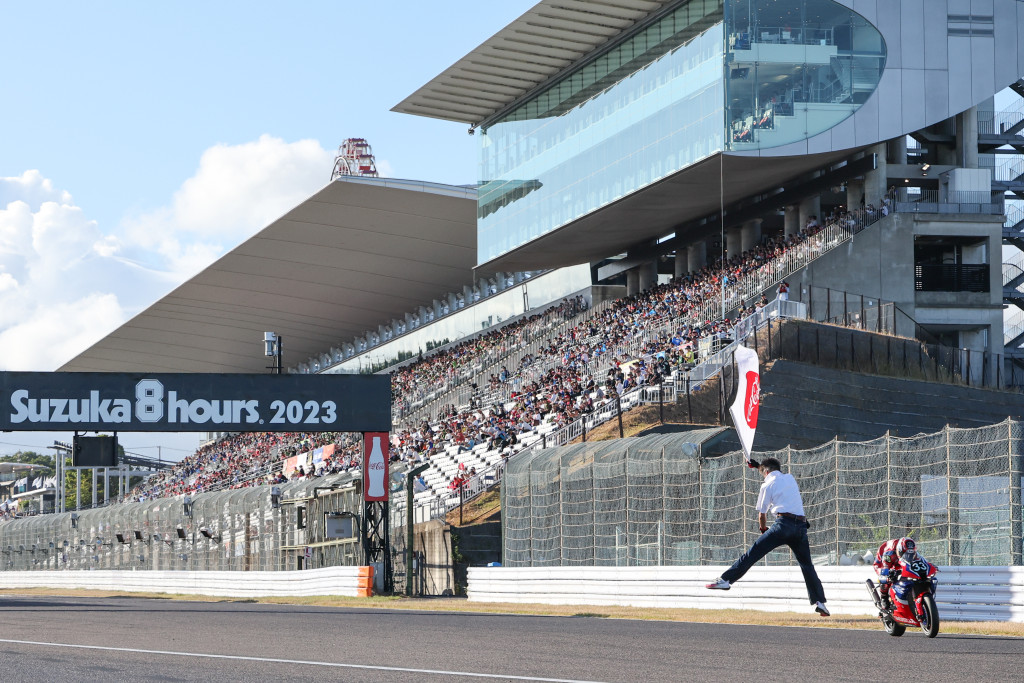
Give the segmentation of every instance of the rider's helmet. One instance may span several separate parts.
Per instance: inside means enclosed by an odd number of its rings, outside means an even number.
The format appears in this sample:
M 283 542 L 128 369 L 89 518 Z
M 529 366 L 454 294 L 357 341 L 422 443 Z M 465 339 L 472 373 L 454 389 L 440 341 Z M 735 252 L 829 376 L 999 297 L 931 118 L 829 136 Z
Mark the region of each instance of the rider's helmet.
M 896 545 L 896 553 L 899 558 L 909 562 L 916 558 L 916 543 L 912 538 L 904 537 L 899 539 Z

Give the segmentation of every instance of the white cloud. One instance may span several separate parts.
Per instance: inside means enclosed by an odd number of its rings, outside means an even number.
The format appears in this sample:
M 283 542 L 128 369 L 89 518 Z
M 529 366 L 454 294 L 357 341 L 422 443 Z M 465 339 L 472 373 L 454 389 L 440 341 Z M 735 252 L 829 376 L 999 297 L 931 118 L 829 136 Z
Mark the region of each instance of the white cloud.
M 0 178 L 0 208 L 14 201 L 19 200 L 25 202 L 31 207 L 37 208 L 43 201 L 53 201 L 63 204 L 70 204 L 73 200 L 68 192 L 55 189 L 51 181 L 43 176 L 39 170 L 27 170 L 21 176 Z
M 264 134 L 256 141 L 233 146 L 219 144 L 204 151 L 194 175 L 184 181 L 169 205 L 128 220 L 126 239 L 140 247 L 161 255 L 173 270 L 185 277 L 193 274 L 216 258 L 295 206 L 328 181 L 333 157 L 316 140 L 302 140 L 292 143 Z
M 13 370 L 51 370 L 101 339 L 103 335 L 120 324 L 124 319 L 124 313 L 114 293 L 103 294 L 93 293 L 72 301 L 55 303 L 34 307 L 30 316 L 0 331 L 0 348 L 4 349 L 3 367 Z
M 184 181 L 165 206 L 148 211 L 105 234 L 73 201 L 71 194 L 57 188 L 37 170 L 30 170 L 17 177 L 0 178 L 0 350 L 0 370 L 53 370 L 90 346 L 139 311 L 294 206 L 328 181 L 333 156 L 312 139 L 290 143 L 264 134 L 256 141 L 238 145 L 215 145 L 202 154 L 196 173 Z

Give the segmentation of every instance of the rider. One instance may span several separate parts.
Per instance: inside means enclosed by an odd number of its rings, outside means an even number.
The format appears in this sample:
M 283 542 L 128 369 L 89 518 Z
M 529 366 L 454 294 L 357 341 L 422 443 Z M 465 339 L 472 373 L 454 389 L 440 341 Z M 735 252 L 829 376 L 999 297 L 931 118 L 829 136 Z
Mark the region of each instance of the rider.
M 901 537 L 884 542 L 878 549 L 874 563 L 874 567 L 879 576 L 879 582 L 878 591 L 880 595 L 883 608 L 888 609 L 890 605 L 889 600 L 889 590 L 890 584 L 897 576 L 890 577 L 890 573 L 898 567 L 900 559 L 911 561 L 916 558 L 916 542 L 910 537 Z

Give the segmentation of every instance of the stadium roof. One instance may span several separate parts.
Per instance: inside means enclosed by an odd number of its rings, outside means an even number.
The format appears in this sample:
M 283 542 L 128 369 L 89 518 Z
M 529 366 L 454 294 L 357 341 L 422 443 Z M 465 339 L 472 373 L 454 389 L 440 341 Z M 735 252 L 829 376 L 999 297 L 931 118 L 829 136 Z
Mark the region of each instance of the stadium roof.
M 602 47 L 623 32 L 675 0 L 543 0 L 393 108 L 393 111 L 476 125 L 505 108 L 525 95 L 541 87 L 568 67 Z
M 264 373 L 270 363 L 263 353 L 263 332 L 272 330 L 282 336 L 285 367 L 295 365 L 405 314 L 471 282 L 476 255 L 476 189 L 404 180 L 346 177 L 326 186 L 59 369 L 69 371 Z

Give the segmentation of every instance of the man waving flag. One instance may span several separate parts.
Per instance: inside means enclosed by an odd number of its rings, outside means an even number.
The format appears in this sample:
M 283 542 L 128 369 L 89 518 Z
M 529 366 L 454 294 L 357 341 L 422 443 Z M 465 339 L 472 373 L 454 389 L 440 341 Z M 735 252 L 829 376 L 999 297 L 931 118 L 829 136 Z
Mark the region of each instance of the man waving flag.
M 734 356 L 736 364 L 738 381 L 736 397 L 730 408 L 730 413 L 745 455 L 747 463 L 752 467 L 758 467 L 751 459 L 751 453 L 758 417 L 760 385 L 758 356 L 754 350 L 740 346 L 736 348 Z

